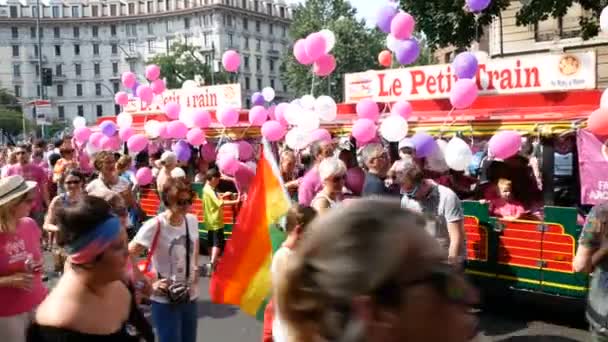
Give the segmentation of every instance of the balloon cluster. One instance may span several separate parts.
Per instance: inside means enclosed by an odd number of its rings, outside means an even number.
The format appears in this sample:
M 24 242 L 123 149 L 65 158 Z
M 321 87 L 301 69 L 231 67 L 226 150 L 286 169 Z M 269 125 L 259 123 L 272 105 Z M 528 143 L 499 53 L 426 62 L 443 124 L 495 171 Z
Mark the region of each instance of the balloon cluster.
M 413 16 L 406 12 L 398 10 L 396 3 L 391 3 L 379 9 L 376 16 L 376 22 L 379 29 L 388 34 L 386 41 L 386 45 L 388 49 L 381 52 L 378 57 L 379 64 L 387 68 L 392 64 L 393 54 L 398 62 L 403 65 L 408 65 L 414 63 L 418 58 L 420 54 L 420 47 L 418 41 L 412 37 L 415 27 L 415 20 Z
M 597 135 L 604 136 L 608 135 L 608 89 L 605 89 L 601 96 L 599 108 L 592 112 L 588 118 L 587 123 L 587 129 L 593 133 Z
M 145 78 L 149 81 L 149 85 L 138 84 L 137 77 L 133 72 L 124 72 L 121 77 L 121 80 L 124 87 L 131 90 L 131 95 L 124 91 L 120 91 L 115 94 L 115 103 L 121 106 L 126 106 L 131 98 L 139 98 L 144 106 L 146 107 L 151 104 L 155 96 L 163 93 L 166 89 L 165 82 L 159 78 L 161 70 L 157 64 L 147 65 L 145 71 Z
M 458 54 L 454 60 L 452 66 L 458 79 L 451 90 L 450 97 L 450 102 L 455 109 L 465 109 L 471 106 L 478 96 L 478 88 L 475 78 L 478 68 L 478 61 L 475 55 L 470 52 L 463 52 Z
M 316 76 L 323 77 L 330 75 L 336 69 L 336 58 L 330 53 L 336 42 L 336 38 L 334 34 L 331 30 L 325 29 L 318 32 L 311 33 L 304 39 L 300 39 L 295 42 L 293 49 L 293 53 L 296 60 L 303 65 L 313 65 L 312 71 Z

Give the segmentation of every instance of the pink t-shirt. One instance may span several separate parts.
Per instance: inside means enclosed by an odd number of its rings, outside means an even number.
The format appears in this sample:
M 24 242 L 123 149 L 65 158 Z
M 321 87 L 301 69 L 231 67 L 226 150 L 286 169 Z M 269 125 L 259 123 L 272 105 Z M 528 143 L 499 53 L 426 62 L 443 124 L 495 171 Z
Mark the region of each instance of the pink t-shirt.
M 46 172 L 41 168 L 33 164 L 29 163 L 23 166 L 18 163 L 9 167 L 7 172 L 7 176 L 17 175 L 21 175 L 25 180 L 30 181 L 34 181 L 38 183 L 34 191 L 36 191 L 35 201 L 32 205 L 32 211 L 34 212 L 43 210 L 43 194 L 42 189 L 47 186 L 48 177 Z
M 298 202 L 302 205 L 309 206 L 315 196 L 322 188 L 322 184 L 318 170 L 316 166 L 308 171 L 301 180 L 298 190 Z
M 21 218 L 14 233 L 0 233 L 0 276 L 6 276 L 20 272 L 27 272 L 26 261 L 29 259 L 37 263 L 43 259 L 40 245 L 41 231 L 35 221 L 30 218 Z M 8 287 L 0 287 L 0 317 L 4 317 L 11 316 L 31 311 L 40 304 L 47 294 L 47 290 L 43 285 L 41 273 L 35 273 L 31 290 L 26 290 Z
M 517 218 L 526 212 L 525 208 L 519 202 L 511 200 L 506 200 L 502 198 L 498 198 L 491 201 L 490 209 L 490 213 L 495 216 L 500 217 L 513 217 Z

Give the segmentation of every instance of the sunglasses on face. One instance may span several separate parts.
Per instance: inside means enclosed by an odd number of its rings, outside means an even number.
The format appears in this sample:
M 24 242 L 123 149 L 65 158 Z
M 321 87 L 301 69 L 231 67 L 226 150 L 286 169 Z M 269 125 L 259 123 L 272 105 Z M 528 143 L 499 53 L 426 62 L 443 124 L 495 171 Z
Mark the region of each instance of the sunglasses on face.
M 80 181 L 76 180 L 72 181 L 66 181 L 65 184 L 68 185 L 76 185 L 80 184 Z
M 179 206 L 188 206 L 192 205 L 193 201 L 192 199 L 180 199 L 175 203 Z

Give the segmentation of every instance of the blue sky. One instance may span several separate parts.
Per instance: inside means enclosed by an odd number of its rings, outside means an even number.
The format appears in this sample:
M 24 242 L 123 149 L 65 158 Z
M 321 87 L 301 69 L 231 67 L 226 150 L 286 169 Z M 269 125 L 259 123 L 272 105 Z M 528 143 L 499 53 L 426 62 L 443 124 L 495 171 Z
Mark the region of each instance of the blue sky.
M 375 25 L 375 14 L 378 9 L 389 2 L 388 0 L 349 0 L 352 5 L 357 8 L 359 18 L 360 17 L 366 19 L 369 25 Z M 303 0 L 288 0 L 288 2 L 295 3 L 300 3 L 305 1 Z

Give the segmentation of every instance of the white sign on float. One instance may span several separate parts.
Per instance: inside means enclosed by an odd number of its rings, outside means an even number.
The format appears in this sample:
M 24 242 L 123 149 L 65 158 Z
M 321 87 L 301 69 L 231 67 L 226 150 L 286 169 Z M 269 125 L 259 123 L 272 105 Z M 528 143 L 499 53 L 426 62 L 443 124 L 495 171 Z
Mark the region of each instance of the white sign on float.
M 476 81 L 480 94 L 509 94 L 554 91 L 563 91 L 596 88 L 596 55 L 594 51 L 559 54 L 543 54 L 528 56 L 480 61 Z M 348 74 L 344 78 L 345 103 L 356 103 L 363 99 L 370 98 L 377 102 L 393 102 L 399 100 L 415 100 L 448 98 L 457 78 L 450 64 L 372 71 Z
M 186 111 L 199 109 L 212 110 L 219 108 L 242 108 L 241 91 L 241 84 L 226 84 L 221 85 L 198 87 L 182 89 L 165 90 L 162 95 L 156 95 L 153 101 L 149 106 L 145 106 L 138 98 L 131 99 L 123 111 L 132 114 L 155 114 L 164 113 L 164 105 L 170 102 L 178 103 L 181 109 Z

